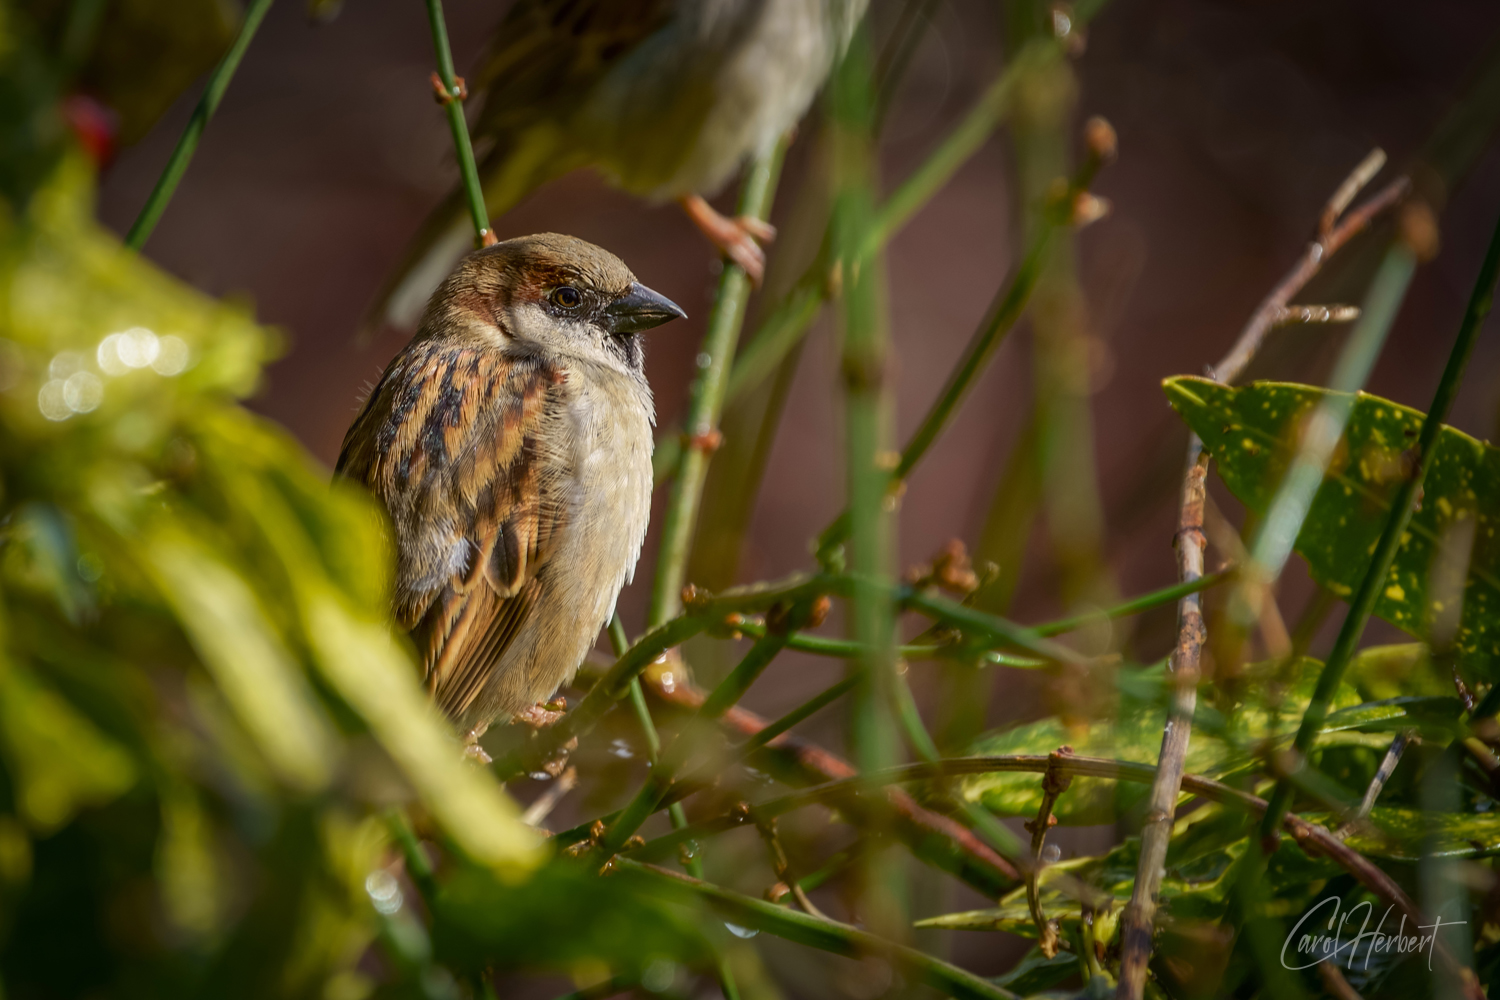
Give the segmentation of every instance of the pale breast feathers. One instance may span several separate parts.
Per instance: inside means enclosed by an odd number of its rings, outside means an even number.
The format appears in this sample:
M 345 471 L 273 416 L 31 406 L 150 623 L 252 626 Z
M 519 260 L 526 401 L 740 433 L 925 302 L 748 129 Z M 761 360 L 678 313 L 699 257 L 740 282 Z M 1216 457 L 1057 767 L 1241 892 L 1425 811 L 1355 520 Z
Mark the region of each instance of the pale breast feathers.
M 347 435 L 337 471 L 366 485 L 385 504 L 397 536 L 400 566 L 394 612 L 400 625 L 413 631 L 422 651 L 428 683 L 444 710 L 457 716 L 478 693 L 488 672 L 514 638 L 537 595 L 537 578 L 564 526 L 571 475 L 568 459 L 546 445 L 560 436 L 550 432 L 566 411 L 567 378 L 555 364 L 473 347 L 417 341 L 390 366 Z

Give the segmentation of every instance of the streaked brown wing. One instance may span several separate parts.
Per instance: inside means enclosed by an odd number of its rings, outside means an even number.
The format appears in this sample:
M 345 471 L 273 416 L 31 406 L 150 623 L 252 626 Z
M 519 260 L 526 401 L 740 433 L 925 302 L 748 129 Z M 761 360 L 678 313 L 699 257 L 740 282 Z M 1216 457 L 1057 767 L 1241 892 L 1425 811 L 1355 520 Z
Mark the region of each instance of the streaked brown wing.
M 471 89 L 484 92 L 484 103 L 472 129 L 476 139 L 491 139 L 515 132 L 537 121 L 556 118 L 555 109 L 576 107 L 580 95 L 587 92 L 615 62 L 665 23 L 673 7 L 670 0 L 519 0 L 508 11 L 470 83 Z
M 386 506 L 397 536 L 398 566 L 395 617 L 414 634 L 423 652 L 426 682 L 443 710 L 456 719 L 482 690 L 486 679 L 526 621 L 537 592 L 536 578 L 562 525 L 567 469 L 544 443 L 558 438 L 547 426 L 560 419 L 565 373 L 537 359 L 507 357 L 495 351 L 418 341 L 391 364 L 346 437 L 337 472 L 366 484 Z

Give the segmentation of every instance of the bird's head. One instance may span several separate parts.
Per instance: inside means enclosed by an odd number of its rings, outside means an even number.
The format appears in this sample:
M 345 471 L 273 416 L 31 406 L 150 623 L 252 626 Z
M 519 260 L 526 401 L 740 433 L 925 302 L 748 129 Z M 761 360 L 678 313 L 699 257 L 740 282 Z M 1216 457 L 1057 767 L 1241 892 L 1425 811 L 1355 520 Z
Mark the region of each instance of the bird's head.
M 433 296 L 421 328 L 430 335 L 453 327 L 616 365 L 640 373 L 644 357 L 637 334 L 677 318 L 685 318 L 685 312 L 666 297 L 641 284 L 619 258 L 597 246 L 573 237 L 555 234 L 540 234 L 505 241 L 469 254 Z

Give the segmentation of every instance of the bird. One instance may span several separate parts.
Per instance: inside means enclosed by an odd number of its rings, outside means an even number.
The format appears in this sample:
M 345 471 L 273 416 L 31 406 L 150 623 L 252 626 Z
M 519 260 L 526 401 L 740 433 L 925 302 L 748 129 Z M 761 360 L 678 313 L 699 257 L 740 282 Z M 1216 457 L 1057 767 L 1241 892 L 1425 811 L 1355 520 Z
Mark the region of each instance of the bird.
M 483 99 L 472 126 L 488 215 L 498 218 L 543 183 L 580 168 L 593 167 L 615 186 L 652 202 L 677 201 L 697 227 L 759 286 L 766 261 L 758 242 L 774 238 L 774 228 L 754 217 L 725 218 L 704 200 L 721 189 L 749 157 L 769 151 L 802 118 L 864 14 L 868 0 L 517 0 L 502 19 L 472 84 Z M 463 189 L 456 189 L 432 211 L 377 295 L 363 325 L 368 332 L 385 324 L 409 328 L 427 295 L 472 238 Z
M 386 509 L 396 547 L 393 618 L 415 641 L 428 691 L 477 757 L 479 738 L 494 720 L 529 720 L 574 673 L 614 610 L 619 591 L 630 581 L 646 535 L 651 500 L 654 409 L 640 334 L 686 313 L 669 299 L 641 284 L 617 256 L 581 239 L 550 233 L 507 240 L 468 254 L 432 295 L 413 339 L 393 358 L 363 403 L 344 439 L 334 475 L 363 484 Z

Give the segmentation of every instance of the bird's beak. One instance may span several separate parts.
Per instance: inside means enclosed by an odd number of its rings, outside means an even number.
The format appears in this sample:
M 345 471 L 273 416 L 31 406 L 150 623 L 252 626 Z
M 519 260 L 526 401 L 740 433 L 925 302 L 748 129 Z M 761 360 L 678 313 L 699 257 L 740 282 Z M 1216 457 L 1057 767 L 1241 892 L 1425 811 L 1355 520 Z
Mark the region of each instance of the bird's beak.
M 639 332 L 650 329 L 677 318 L 686 318 L 686 313 L 668 298 L 636 282 L 630 286 L 629 290 L 609 304 L 604 311 L 610 332 L 616 334 Z

